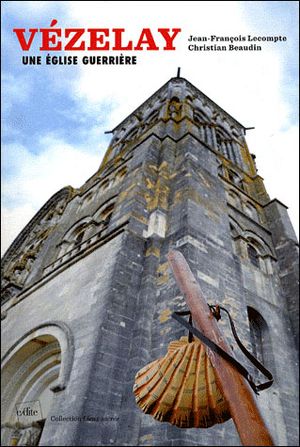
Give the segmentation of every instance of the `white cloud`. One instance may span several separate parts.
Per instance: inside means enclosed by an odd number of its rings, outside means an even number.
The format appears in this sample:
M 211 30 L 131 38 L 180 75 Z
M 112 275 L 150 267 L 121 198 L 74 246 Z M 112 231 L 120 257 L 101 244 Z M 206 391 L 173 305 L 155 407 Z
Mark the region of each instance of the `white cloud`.
M 26 102 L 30 101 L 30 96 L 32 93 L 33 86 L 29 74 L 18 75 L 10 73 L 3 73 L 2 76 L 1 85 L 3 90 L 2 97 L 2 108 L 3 106 L 2 114 L 10 113 L 17 104 L 26 104 Z M 9 127 L 13 129 L 13 122 Z
M 2 6 L 5 8 L 5 12 L 7 12 L 16 16 L 20 16 L 21 13 L 25 17 L 29 17 L 34 22 L 43 19 L 49 18 L 49 24 L 50 26 L 51 17 L 49 17 L 49 14 L 54 12 L 54 8 L 60 8 L 66 2 L 54 1 L 20 1 L 13 0 L 15 1 L 4 2 L 7 4 Z
M 185 2 L 183 8 L 182 3 L 154 2 L 70 2 L 68 10 L 70 23 L 76 22 L 77 26 L 88 27 L 100 27 L 104 26 L 108 28 L 118 27 L 125 28 L 124 41 L 131 39 L 136 42 L 143 27 L 150 27 L 158 43 L 161 43 L 157 27 L 178 27 L 182 29 L 182 33 L 176 38 L 176 51 L 163 52 L 159 51 L 142 51 L 137 54 L 138 62 L 137 66 L 79 66 L 80 76 L 76 81 L 74 91 L 77 96 L 98 103 L 107 98 L 114 98 L 118 105 L 111 115 L 110 122 L 113 127 L 129 114 L 167 81 L 176 74 L 178 65 L 182 67 L 182 76 L 185 76 L 198 87 L 204 90 L 207 83 L 222 90 L 226 84 L 226 77 L 232 76 L 232 71 L 220 71 L 220 57 L 222 62 L 236 64 L 237 60 L 233 55 L 218 55 L 210 53 L 194 54 L 187 52 L 187 40 L 190 34 L 203 35 L 211 33 L 230 34 L 238 33 L 240 29 L 245 27 L 240 10 L 236 2 L 200 2 Z M 223 20 L 224 15 L 230 17 L 230 21 Z M 109 39 L 113 39 L 112 32 Z
M 24 205 L 16 206 L 12 209 L 2 206 L 1 219 L 1 229 L 2 227 L 1 236 L 1 255 L 5 253 L 10 244 L 16 237 L 21 231 L 26 223 L 34 216 L 35 210 L 33 206 L 28 202 Z
M 99 164 L 99 155 L 94 153 L 87 152 L 82 149 L 74 148 L 50 135 L 46 135 L 41 138 L 40 144 L 42 149 L 40 153 L 36 155 L 29 152 L 25 147 L 12 145 L 8 149 L 14 161 L 14 171 L 8 180 L 4 182 L 2 187 L 3 205 L 2 215 L 3 223 L 3 232 L 2 249 L 4 253 L 8 246 L 24 226 L 52 195 L 62 188 L 68 185 L 75 187 L 80 187 L 95 171 Z
M 250 151 L 255 148 L 255 152 L 257 155 L 258 174 L 262 176 L 268 193 L 272 198 L 276 198 L 285 204 L 289 208 L 288 212 L 293 223 L 294 228 L 297 234 L 299 227 L 299 190 L 298 186 L 299 180 L 299 129 L 295 126 L 291 126 L 282 131 L 274 130 L 272 134 L 266 135 L 263 128 L 256 132 L 252 130 L 247 139 Z
M 31 202 L 35 205 L 42 200 L 45 196 L 49 197 L 63 187 L 69 184 L 78 188 L 94 171 L 100 159 L 95 154 L 91 154 L 72 147 L 62 141 L 57 140 L 51 136 L 43 136 L 40 141 L 42 151 L 36 155 L 32 154 L 23 147 L 13 147 L 10 149 L 18 160 L 15 166 L 17 168 L 17 175 L 3 185 L 3 194 L 11 196 L 15 202 L 17 200 L 22 202 L 31 198 Z

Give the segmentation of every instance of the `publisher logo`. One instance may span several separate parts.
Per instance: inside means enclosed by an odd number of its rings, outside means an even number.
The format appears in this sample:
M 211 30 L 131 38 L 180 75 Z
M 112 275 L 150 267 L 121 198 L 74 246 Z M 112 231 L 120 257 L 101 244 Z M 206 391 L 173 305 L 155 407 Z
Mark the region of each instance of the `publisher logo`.
M 27 402 L 23 402 L 15 405 L 16 411 L 16 415 L 19 423 L 24 424 L 30 424 L 34 421 L 35 421 L 43 419 L 42 413 L 41 406 L 39 401 L 31 401 Z

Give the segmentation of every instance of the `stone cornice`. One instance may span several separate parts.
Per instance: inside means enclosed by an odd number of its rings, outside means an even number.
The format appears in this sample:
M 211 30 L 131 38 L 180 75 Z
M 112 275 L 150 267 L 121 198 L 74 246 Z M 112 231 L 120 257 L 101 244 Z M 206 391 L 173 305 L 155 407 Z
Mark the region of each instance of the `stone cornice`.
M 68 259 L 64 262 L 51 270 L 47 273 L 42 276 L 38 281 L 30 285 L 21 291 L 18 295 L 11 298 L 2 303 L 1 308 L 6 312 L 12 307 L 16 305 L 28 296 L 33 292 L 38 289 L 53 278 L 72 265 L 88 255 L 99 247 L 105 244 L 114 238 L 122 233 L 127 229 L 128 221 L 126 221 L 93 243 L 89 244 L 83 243 L 86 245 L 84 249 L 77 254 Z M 52 264 L 55 264 L 55 260 Z M 48 266 L 45 270 L 50 267 Z
M 2 267 L 4 267 L 17 253 L 21 246 L 24 242 L 29 234 L 33 231 L 34 228 L 49 211 L 50 210 L 55 207 L 58 202 L 64 198 L 68 201 L 74 195 L 75 191 L 71 186 L 67 186 L 60 190 L 52 196 L 34 216 L 19 234 L 7 250 L 3 256 L 2 261 Z

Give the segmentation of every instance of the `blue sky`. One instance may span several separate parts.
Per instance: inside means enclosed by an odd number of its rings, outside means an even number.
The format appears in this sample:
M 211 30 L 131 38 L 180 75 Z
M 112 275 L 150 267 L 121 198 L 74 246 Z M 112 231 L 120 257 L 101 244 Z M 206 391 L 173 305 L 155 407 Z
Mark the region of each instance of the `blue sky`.
M 4 26 L 3 47 L 3 93 L 4 117 L 3 142 L 7 144 L 15 143 L 24 145 L 32 154 L 38 154 L 42 149 L 39 138 L 45 133 L 54 135 L 68 143 L 76 145 L 85 142 L 88 126 L 104 125 L 107 113 L 105 103 L 97 110 L 84 104 L 73 95 L 72 88 L 78 76 L 78 67 L 72 66 L 23 65 L 21 61 L 22 55 L 42 55 L 39 49 L 40 41 L 38 37 L 34 40 L 30 51 L 25 53 L 21 50 L 12 28 L 49 27 L 49 17 L 59 17 L 59 26 L 66 26 L 66 2 L 53 2 L 32 2 L 32 8 L 36 8 L 34 3 L 49 3 L 32 17 L 28 14 L 29 6 L 25 10 L 25 14 L 21 14 L 25 2 L 10 2 L 3 6 L 3 14 L 2 18 Z M 4 175 L 7 167 L 4 162 Z
M 297 31 L 298 2 L 247 1 L 229 2 L 174 2 L 171 9 L 169 2 L 22 2 L 2 2 L 2 183 L 3 251 L 39 208 L 57 191 L 68 184 L 78 188 L 98 169 L 110 137 L 103 132 L 112 128 L 176 73 L 177 67 L 182 66 L 182 75 L 246 126 L 255 126 L 255 130 L 249 132 L 247 139 L 250 150 L 257 155 L 257 164 L 271 198 L 276 197 L 288 206 L 293 223 L 297 226 L 298 212 L 298 127 L 298 101 Z M 142 27 L 182 27 L 176 51 L 165 54 L 158 52 L 139 54 L 137 66 L 37 66 L 22 65 L 22 53 L 12 28 L 48 27 L 54 17 L 60 27 L 125 27 L 130 36 L 137 35 Z M 192 53 L 187 50 L 188 35 L 237 35 L 287 35 L 287 43 L 265 44 L 262 52 L 225 54 L 215 53 Z M 36 42 L 29 54 L 40 55 Z

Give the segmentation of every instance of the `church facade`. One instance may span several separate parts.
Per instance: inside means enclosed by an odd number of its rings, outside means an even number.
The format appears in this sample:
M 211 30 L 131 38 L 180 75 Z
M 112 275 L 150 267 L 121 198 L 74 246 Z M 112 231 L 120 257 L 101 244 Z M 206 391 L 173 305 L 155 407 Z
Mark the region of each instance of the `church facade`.
M 183 253 L 210 304 L 220 303 L 231 312 L 242 341 L 274 374 L 274 386 L 260 393 L 257 402 L 277 445 L 298 445 L 297 355 L 298 337 L 298 244 L 284 204 L 276 199 L 270 200 L 245 140 L 246 128 L 185 79 L 177 77 L 171 79 L 114 129 L 112 139 L 99 170 L 78 190 L 67 186 L 50 198 L 14 241 L 3 258 L 2 344 L 2 429 L 3 445 L 241 445 L 232 420 L 206 429 L 181 429 L 143 414 L 135 403 L 133 388 L 135 374 L 144 365 L 165 354 L 169 342 L 186 333 L 171 316 L 172 311 L 185 310 L 185 303 L 166 260 L 171 247 Z M 234 345 L 226 321 L 220 323 L 240 362 L 245 361 Z M 263 379 L 256 374 L 256 382 Z

